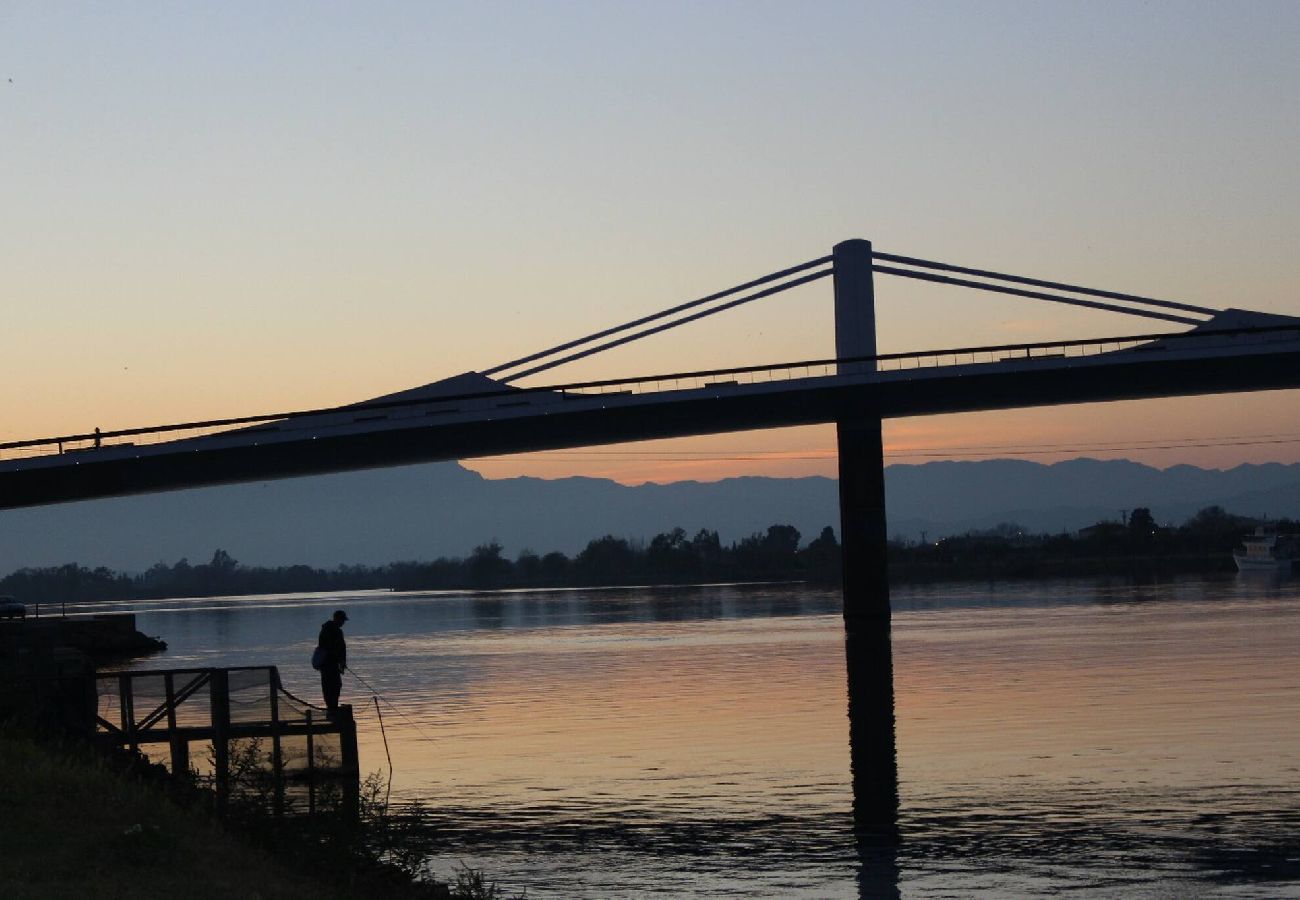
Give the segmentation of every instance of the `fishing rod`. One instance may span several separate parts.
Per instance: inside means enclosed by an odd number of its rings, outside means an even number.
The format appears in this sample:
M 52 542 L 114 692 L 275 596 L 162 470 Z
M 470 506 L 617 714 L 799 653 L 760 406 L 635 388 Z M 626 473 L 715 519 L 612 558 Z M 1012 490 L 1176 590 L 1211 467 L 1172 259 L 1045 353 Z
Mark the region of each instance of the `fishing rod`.
M 345 671 L 350 674 L 362 685 L 371 692 L 374 698 L 381 700 L 400 716 L 427 741 L 435 741 L 434 737 L 428 733 L 413 719 L 384 696 L 349 665 Z
M 384 808 L 384 815 L 388 812 L 391 793 L 393 770 L 392 760 L 386 735 L 386 730 L 384 724 L 378 695 L 374 694 L 372 697 L 380 727 L 387 759 L 389 772 Z

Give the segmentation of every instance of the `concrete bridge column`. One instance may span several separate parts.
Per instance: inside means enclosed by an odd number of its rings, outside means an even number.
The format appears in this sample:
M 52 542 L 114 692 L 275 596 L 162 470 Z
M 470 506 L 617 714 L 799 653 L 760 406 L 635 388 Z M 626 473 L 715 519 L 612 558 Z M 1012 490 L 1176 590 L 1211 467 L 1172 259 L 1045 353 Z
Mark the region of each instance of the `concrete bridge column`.
M 855 410 L 837 420 L 844 614 L 855 829 L 865 843 L 896 838 L 898 803 L 890 608 L 886 549 L 887 534 L 881 418 L 872 410 Z M 851 239 L 834 246 L 836 358 L 873 356 L 876 352 L 871 242 Z M 876 371 L 873 362 L 840 364 L 840 372 Z

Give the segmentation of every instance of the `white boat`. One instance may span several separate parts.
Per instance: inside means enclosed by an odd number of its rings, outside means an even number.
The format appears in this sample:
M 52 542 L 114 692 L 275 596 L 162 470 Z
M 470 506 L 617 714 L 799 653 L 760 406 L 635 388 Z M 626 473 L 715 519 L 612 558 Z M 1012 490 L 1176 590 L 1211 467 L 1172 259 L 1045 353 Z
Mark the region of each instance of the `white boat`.
M 1243 548 L 1234 551 L 1233 557 L 1239 571 L 1290 572 L 1294 561 L 1300 557 L 1300 536 L 1279 534 L 1273 525 L 1257 526 L 1255 533 L 1243 539 Z

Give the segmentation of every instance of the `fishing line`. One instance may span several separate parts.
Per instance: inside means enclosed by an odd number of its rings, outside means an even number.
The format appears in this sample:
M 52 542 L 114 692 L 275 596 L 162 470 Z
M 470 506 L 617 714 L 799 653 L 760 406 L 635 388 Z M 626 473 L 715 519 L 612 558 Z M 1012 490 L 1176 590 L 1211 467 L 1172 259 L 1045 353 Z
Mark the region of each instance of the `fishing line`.
M 436 739 L 429 734 L 413 719 L 379 692 L 355 671 L 354 667 L 348 666 L 346 670 L 349 673 L 367 689 L 371 692 L 374 698 L 380 699 L 407 722 L 417 732 L 425 739 L 432 742 Z
M 391 795 L 391 791 L 393 770 L 393 766 L 381 710 L 379 704 L 379 698 L 377 694 L 373 694 L 372 699 L 374 703 L 388 762 L 389 774 L 385 800 L 384 813 L 387 814 Z

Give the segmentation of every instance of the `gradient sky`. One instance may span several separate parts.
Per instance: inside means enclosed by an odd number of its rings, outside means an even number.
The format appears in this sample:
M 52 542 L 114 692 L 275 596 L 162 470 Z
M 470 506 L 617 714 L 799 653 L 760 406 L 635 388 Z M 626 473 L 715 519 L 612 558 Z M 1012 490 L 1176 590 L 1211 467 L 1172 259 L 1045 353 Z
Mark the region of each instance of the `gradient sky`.
M 1300 3 L 381 3 L 59 4 L 8 2 L 0 7 L 0 276 L 7 322 L 0 332 L 0 440 L 346 403 L 493 364 L 826 253 L 837 240 L 866 236 L 880 249 L 1203 304 L 1300 314 Z M 914 419 L 888 425 L 890 458 L 1126 456 L 1158 465 L 1300 460 L 1300 393 L 1277 393 Z M 825 282 L 552 372 L 555 381 L 832 356 L 831 297 Z M 833 430 L 815 427 L 472 462 L 487 476 L 604 474 L 625 481 L 834 472 Z M 1148 331 L 1148 321 L 882 278 L 877 287 L 881 351 Z

